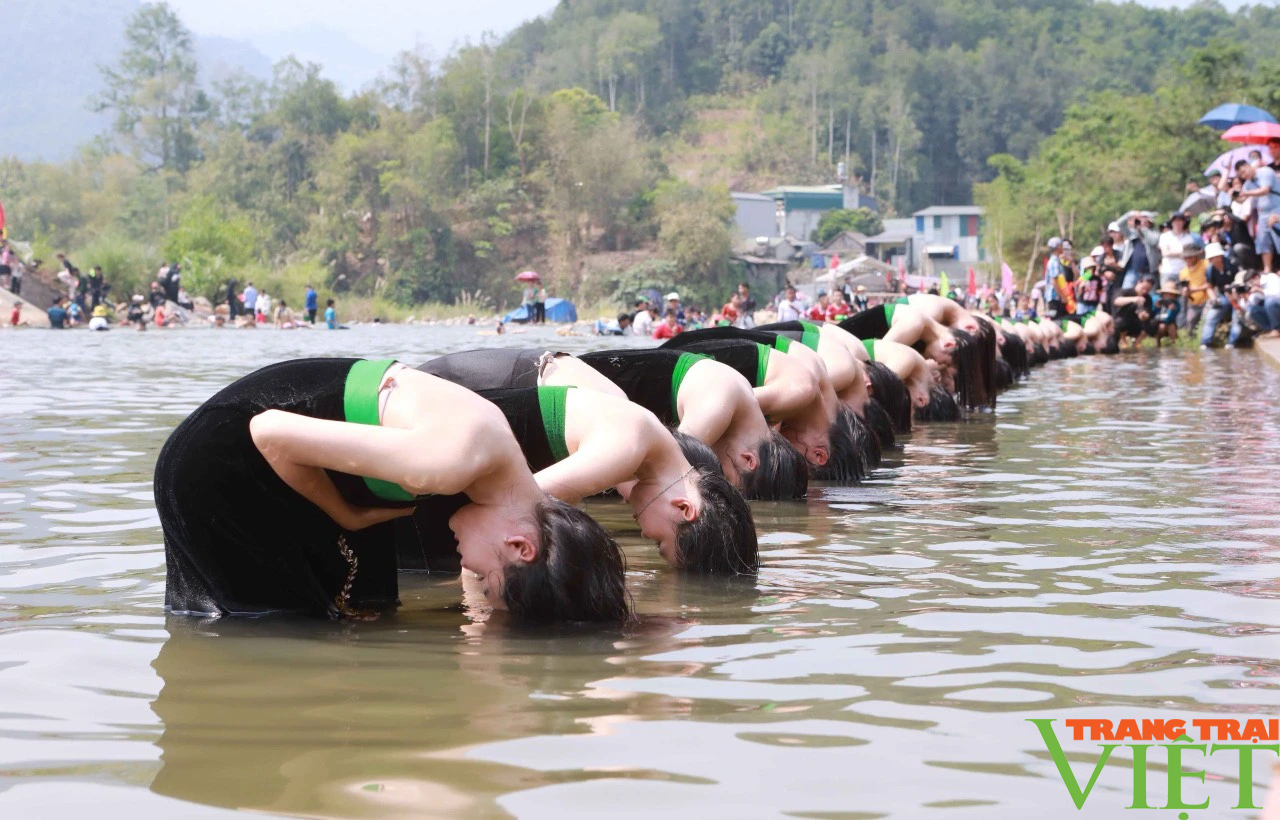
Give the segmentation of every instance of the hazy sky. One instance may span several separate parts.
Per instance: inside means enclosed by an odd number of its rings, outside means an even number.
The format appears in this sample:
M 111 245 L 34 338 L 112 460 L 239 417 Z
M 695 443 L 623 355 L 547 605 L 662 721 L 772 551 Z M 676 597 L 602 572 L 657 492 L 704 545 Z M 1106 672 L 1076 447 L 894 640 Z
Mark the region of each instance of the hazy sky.
M 447 53 L 451 46 L 467 38 L 475 39 L 488 29 L 502 35 L 526 20 L 552 10 L 557 0 L 169 0 L 188 26 L 198 33 L 250 39 L 256 36 L 311 26 L 322 26 L 342 33 L 373 51 L 388 57 L 422 43 L 440 55 Z

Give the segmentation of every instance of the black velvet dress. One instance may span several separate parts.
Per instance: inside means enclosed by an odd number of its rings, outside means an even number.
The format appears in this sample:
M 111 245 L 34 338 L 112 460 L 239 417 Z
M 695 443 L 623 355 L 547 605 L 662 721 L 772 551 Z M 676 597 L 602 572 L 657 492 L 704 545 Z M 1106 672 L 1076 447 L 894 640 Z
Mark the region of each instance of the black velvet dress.
M 344 388 L 356 359 L 304 359 L 271 365 L 242 378 L 208 400 L 174 430 L 158 457 L 153 488 L 164 535 L 167 569 L 166 608 L 175 613 L 209 615 L 258 615 L 285 612 L 334 617 L 340 613 L 336 602 L 351 568 L 337 544 L 344 531 L 324 512 L 285 484 L 253 444 L 248 422 L 264 410 L 277 409 L 321 419 L 344 421 Z M 395 557 L 388 526 L 381 525 L 344 535 L 359 565 L 347 603 L 353 607 L 379 609 L 397 604 Z M 359 476 L 329 472 L 342 496 L 355 506 L 401 507 L 414 501 L 387 501 L 376 496 Z

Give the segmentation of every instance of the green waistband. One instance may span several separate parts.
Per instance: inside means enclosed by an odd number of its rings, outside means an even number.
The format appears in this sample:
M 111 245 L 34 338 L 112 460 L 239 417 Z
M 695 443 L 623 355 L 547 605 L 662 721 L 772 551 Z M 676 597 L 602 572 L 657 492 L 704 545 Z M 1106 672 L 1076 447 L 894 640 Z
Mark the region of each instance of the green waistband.
M 870 361 L 874 362 L 876 361 L 875 350 L 875 340 L 867 339 L 862 342 L 868 354 Z
M 357 360 L 350 370 L 345 381 L 343 409 L 345 422 L 379 426 L 378 396 L 383 377 L 395 361 L 390 359 L 380 360 Z M 373 495 L 381 499 L 391 501 L 409 501 L 416 497 L 395 483 L 369 477 L 362 477 L 364 482 Z
M 891 304 L 898 305 L 906 305 L 910 304 L 908 297 L 900 297 L 894 300 Z
M 785 354 L 789 352 L 792 342 L 792 341 L 789 337 L 779 334 L 774 338 L 773 348 Z
M 761 344 L 757 343 L 758 352 L 757 369 L 757 374 L 755 387 L 760 387 L 765 385 L 769 358 L 771 349 Z
M 566 415 L 566 403 L 569 386 L 542 386 L 537 388 L 544 430 L 553 458 L 558 462 L 568 458 L 569 454 L 565 435 Z
M 898 303 L 888 303 L 883 306 L 886 323 L 891 327 L 894 315 Z M 904 301 L 903 304 L 907 304 Z
M 820 329 L 818 325 L 804 321 L 800 322 L 803 329 L 800 341 L 805 346 L 816 352 L 818 350 L 820 335 Z
M 671 388 L 671 396 L 673 417 L 678 419 L 678 395 L 683 381 L 692 367 L 700 361 L 711 357 L 701 354 L 682 352 L 679 356 L 673 370 Z

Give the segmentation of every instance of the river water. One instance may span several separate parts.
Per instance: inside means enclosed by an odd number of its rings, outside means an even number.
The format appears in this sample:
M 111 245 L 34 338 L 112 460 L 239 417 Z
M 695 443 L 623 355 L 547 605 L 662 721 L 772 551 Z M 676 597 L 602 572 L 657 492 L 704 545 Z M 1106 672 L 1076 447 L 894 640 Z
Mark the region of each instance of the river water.
M 765 569 L 753 583 L 680 579 L 640 539 L 624 507 L 599 502 L 591 510 L 621 535 L 641 624 L 632 630 L 531 633 L 460 607 L 457 579 L 405 578 L 400 613 L 375 624 L 166 618 L 162 540 L 151 497 L 151 468 L 167 433 L 199 403 L 234 378 L 270 362 L 306 355 L 396 356 L 411 362 L 485 343 L 586 349 L 603 343 L 537 334 L 481 339 L 470 329 L 369 326 L 346 331 L 6 332 L 0 380 L 0 817 L 210 817 L 238 811 L 314 817 L 674 817 L 947 818 L 1116 816 L 1132 801 L 1132 756 L 1120 748 L 1078 813 L 1030 718 L 1276 717 L 1280 711 L 1280 412 L 1280 376 L 1247 351 L 1141 353 L 1052 363 L 1002 398 L 997 413 L 917 431 L 863 487 L 817 489 L 806 504 L 757 504 Z M 1188 802 L 1212 801 L 1190 817 L 1237 817 L 1235 756 L 1210 758 L 1208 781 L 1184 780 Z M 1098 756 L 1096 744 L 1072 743 L 1060 731 L 1082 786 Z M 1149 805 L 1164 806 L 1164 757 L 1152 754 Z M 1263 753 L 1253 779 L 1266 783 Z M 270 508 L 233 512 L 266 518 Z

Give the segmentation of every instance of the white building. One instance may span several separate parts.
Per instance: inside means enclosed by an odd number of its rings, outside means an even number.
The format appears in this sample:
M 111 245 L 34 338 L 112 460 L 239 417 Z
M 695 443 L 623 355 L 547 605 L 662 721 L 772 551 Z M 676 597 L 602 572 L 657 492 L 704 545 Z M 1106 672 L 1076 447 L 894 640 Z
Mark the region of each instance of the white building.
M 946 272 L 950 276 L 955 273 L 966 272 L 968 267 L 986 261 L 983 240 L 983 209 L 977 206 L 932 206 L 914 213 L 913 257 L 917 268 L 926 273 Z

